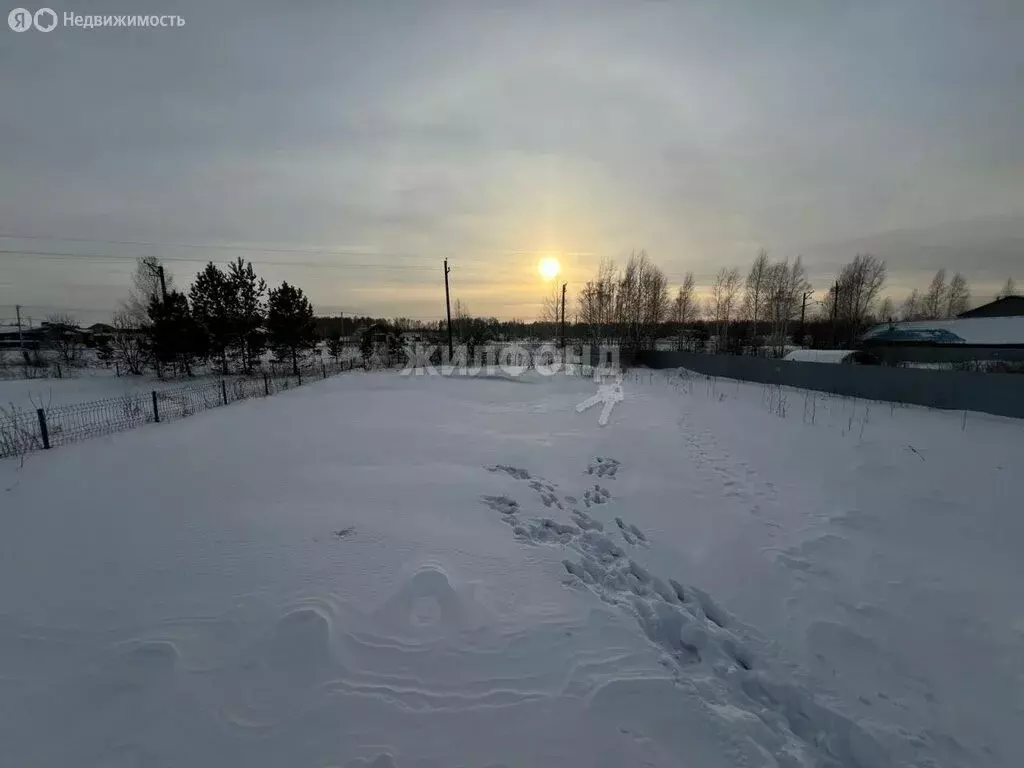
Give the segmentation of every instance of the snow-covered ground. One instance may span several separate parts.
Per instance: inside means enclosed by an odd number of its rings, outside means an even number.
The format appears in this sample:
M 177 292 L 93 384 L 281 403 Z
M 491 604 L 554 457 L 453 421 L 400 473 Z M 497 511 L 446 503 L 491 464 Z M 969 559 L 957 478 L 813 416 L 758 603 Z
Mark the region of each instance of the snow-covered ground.
M 139 376 L 126 374 L 118 376 L 114 368 L 107 368 L 96 364 L 88 367 L 63 369 L 63 379 L 52 376 L 36 378 L 0 378 L 0 407 L 12 406 L 22 409 L 68 405 L 90 401 L 142 394 L 212 381 L 218 381 L 221 377 L 215 366 L 208 370 L 200 365 L 195 368 L 197 376 L 160 379 L 150 370 Z M 346 362 L 359 359 L 358 349 L 346 347 L 338 360 Z M 277 363 L 273 371 L 286 374 L 290 367 L 285 363 Z M 271 369 L 271 353 L 264 355 L 264 369 L 269 373 Z M 308 358 L 306 365 L 318 366 L 320 358 Z M 322 359 L 330 364 L 335 360 L 324 353 Z M 21 368 L 11 366 L 9 370 L 16 372 Z
M 1018 766 L 1024 764 L 1024 603 L 1019 479 L 1024 471 L 1024 424 L 1012 420 L 865 403 L 749 384 L 640 371 L 628 377 L 606 427 L 598 427 L 597 408 L 578 413 L 574 406 L 595 392 L 593 381 L 559 376 L 444 378 L 356 373 L 165 425 L 156 425 L 0 464 L 0 747 L 5 765 L 437 766 Z
M 64 378 L 0 379 L 0 406 L 12 405 L 21 409 L 67 405 L 95 400 L 121 397 L 125 395 L 145 393 L 189 385 L 190 381 L 182 378 L 161 380 L 151 373 L 139 376 L 126 375 L 116 376 L 114 371 L 101 368 L 86 368 L 74 371 Z M 193 378 L 191 382 L 211 380 L 209 376 Z

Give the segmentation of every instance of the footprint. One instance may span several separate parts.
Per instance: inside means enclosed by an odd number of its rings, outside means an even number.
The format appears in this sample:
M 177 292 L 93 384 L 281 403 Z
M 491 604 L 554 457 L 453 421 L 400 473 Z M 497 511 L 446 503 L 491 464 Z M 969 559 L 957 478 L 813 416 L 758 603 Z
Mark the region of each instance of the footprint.
M 530 474 L 527 470 L 506 465 L 500 465 L 500 464 L 485 468 L 492 472 L 504 472 L 517 479 L 527 480 L 531 478 Z
M 630 524 L 626 524 L 621 517 L 616 517 L 615 521 L 624 539 L 630 544 L 634 544 L 638 541 L 646 543 L 647 539 L 645 535 L 637 526 Z
M 452 586 L 448 575 L 438 565 L 428 564 L 419 569 L 388 601 L 383 608 L 382 615 L 396 626 L 407 629 L 419 629 L 431 627 L 455 627 L 463 625 L 465 611 L 460 597 Z
M 621 463 L 614 459 L 605 457 L 596 457 L 595 461 L 588 465 L 586 472 L 599 477 L 614 477 Z
M 304 667 L 324 665 L 331 660 L 331 617 L 319 607 L 307 606 L 292 610 L 279 619 L 275 627 L 269 658 L 277 665 L 292 667 L 297 666 Z
M 397 764 L 395 763 L 394 759 L 390 753 L 385 752 L 380 754 L 375 758 L 369 761 L 360 758 L 346 764 L 345 768 L 397 768 Z
M 481 497 L 484 504 L 494 510 L 504 515 L 511 515 L 520 511 L 518 502 L 505 495 L 497 496 L 490 496 L 486 495 Z
M 589 530 L 604 531 L 603 523 L 592 518 L 584 512 L 574 509 L 570 512 L 573 520 L 580 529 L 585 531 Z

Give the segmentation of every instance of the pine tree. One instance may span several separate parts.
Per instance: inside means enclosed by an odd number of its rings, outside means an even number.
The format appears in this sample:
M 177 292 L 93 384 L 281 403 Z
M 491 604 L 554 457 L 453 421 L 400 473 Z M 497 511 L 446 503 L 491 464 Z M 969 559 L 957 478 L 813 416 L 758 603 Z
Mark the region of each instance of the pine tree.
M 165 302 L 161 297 L 152 296 L 148 310 L 150 324 L 149 328 L 153 356 L 162 363 L 180 365 L 188 375 L 192 376 L 191 363 L 195 357 L 202 355 L 205 337 L 194 320 L 186 296 L 178 291 L 170 291 Z
M 227 276 L 234 292 L 234 302 L 233 335 L 241 353 L 243 367 L 247 374 L 251 371 L 254 363 L 262 352 L 265 345 L 265 336 L 263 329 L 266 312 L 264 301 L 266 293 L 266 283 L 262 278 L 257 277 L 250 262 L 245 262 L 240 256 L 237 261 L 230 264 Z
M 228 373 L 227 360 L 227 352 L 236 337 L 235 330 L 235 290 L 228 276 L 211 262 L 197 275 L 190 292 L 193 316 L 205 335 L 208 352 L 220 360 L 223 375 Z
M 96 336 L 95 343 L 96 357 L 101 362 L 108 364 L 113 360 L 114 352 L 109 336 L 106 335 Z
M 337 363 L 342 351 L 341 335 L 339 331 L 333 329 L 328 336 L 326 347 L 327 351 L 334 359 L 336 364 Z
M 388 363 L 392 366 L 396 364 L 402 357 L 404 347 L 401 336 L 397 333 L 388 334 L 387 341 L 387 351 Z
M 363 329 L 360 339 L 360 353 L 364 363 L 364 367 L 368 368 L 370 359 L 374 353 L 373 326 Z
M 298 354 L 300 350 L 312 348 L 316 342 L 316 329 L 312 305 L 300 289 L 283 282 L 280 287 L 270 291 L 266 324 L 270 344 L 281 357 L 287 354 L 291 357 L 293 374 L 298 376 Z

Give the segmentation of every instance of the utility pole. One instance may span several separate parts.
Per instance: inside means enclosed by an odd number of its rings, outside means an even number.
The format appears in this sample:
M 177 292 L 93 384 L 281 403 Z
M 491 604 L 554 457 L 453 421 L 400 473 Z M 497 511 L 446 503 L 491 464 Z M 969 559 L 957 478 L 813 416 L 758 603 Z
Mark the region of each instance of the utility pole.
M 446 300 L 447 328 L 448 332 L 448 342 L 449 362 L 451 362 L 453 355 L 452 326 L 451 319 L 451 314 L 448 276 L 450 271 L 447 258 L 444 261 L 445 292 Z
M 167 295 L 165 277 L 165 273 L 163 265 L 157 265 L 155 269 L 156 274 L 159 278 L 161 290 L 162 305 L 166 315 L 167 303 Z M 158 354 L 154 354 L 154 361 L 158 378 L 162 378 L 162 365 Z M 151 263 L 143 261 L 152 273 L 154 269 Z
M 18 328 L 19 346 L 19 350 L 23 357 L 24 355 L 24 343 L 23 338 L 21 318 L 20 311 L 20 305 L 16 305 L 17 323 Z
M 566 340 L 565 327 L 565 304 L 567 283 L 563 283 L 561 297 L 561 344 L 563 352 L 563 359 L 565 355 Z
M 805 327 L 805 319 L 807 300 L 813 295 L 813 291 L 809 289 L 804 289 L 802 296 L 802 301 L 800 325 L 800 345 L 802 347 L 806 338 Z
M 832 316 L 832 334 L 831 346 L 834 348 L 836 344 L 836 326 L 838 314 L 839 294 L 839 283 L 837 279 L 833 287 Z

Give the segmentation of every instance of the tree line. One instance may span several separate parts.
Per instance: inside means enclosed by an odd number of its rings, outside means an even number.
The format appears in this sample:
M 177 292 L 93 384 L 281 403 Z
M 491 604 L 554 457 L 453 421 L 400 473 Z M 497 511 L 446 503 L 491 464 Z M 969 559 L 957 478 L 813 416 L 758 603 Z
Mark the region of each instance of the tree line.
M 158 375 L 171 366 L 191 376 L 194 364 L 206 362 L 217 366 L 222 374 L 229 373 L 229 362 L 237 362 L 243 372 L 251 373 L 267 349 L 274 351 L 279 359 L 289 361 L 294 373 L 298 373 L 299 355 L 315 346 L 317 338 L 313 307 L 301 289 L 285 281 L 275 288 L 268 288 L 266 281 L 256 274 L 251 264 L 240 257 L 223 270 L 210 261 L 195 277 L 187 292 L 175 289 L 171 278 L 157 258 L 139 258 L 134 274 L 132 290 L 122 309 L 114 314 L 111 334 L 98 343 L 99 357 L 118 361 L 129 373 L 140 374 L 149 364 L 156 368 Z
M 577 331 L 594 343 L 616 342 L 631 349 L 652 349 L 656 339 L 676 337 L 678 349 L 713 346 L 720 351 L 755 351 L 766 347 L 781 355 L 787 344 L 820 347 L 852 344 L 870 325 L 890 321 L 954 318 L 969 308 L 971 293 L 966 279 L 959 271 L 947 280 L 945 269 L 940 269 L 924 292 L 912 291 L 897 314 L 892 298 L 882 295 L 889 275 L 886 261 L 864 252 L 841 266 L 820 300 L 816 298 L 801 257 L 772 259 L 763 248 L 756 256 L 745 276 L 738 268 L 721 267 L 703 300 L 697 295 L 694 274 L 688 271 L 672 296 L 665 273 L 642 251 L 631 254 L 623 269 L 610 260 L 602 261 L 593 277 L 577 293 Z M 552 295 L 543 304 L 541 322 L 549 323 L 557 307 Z M 1009 278 L 996 298 L 1017 294 L 1013 280 Z
M 763 329 L 768 339 L 785 339 L 794 318 L 798 317 L 810 290 L 801 259 L 772 261 L 764 250 L 759 253 L 745 281 L 737 268 L 720 268 L 704 302 L 696 294 L 696 282 L 692 272 L 688 272 L 672 296 L 666 274 L 642 251 L 631 254 L 622 269 L 610 260 L 602 261 L 594 278 L 585 283 L 577 297 L 577 318 L 584 337 L 593 343 L 618 343 L 629 349 L 652 349 L 656 339 L 674 335 L 681 349 L 691 337 L 714 338 L 716 346 L 723 348 L 743 336 L 738 322 L 746 319 L 750 329 Z

